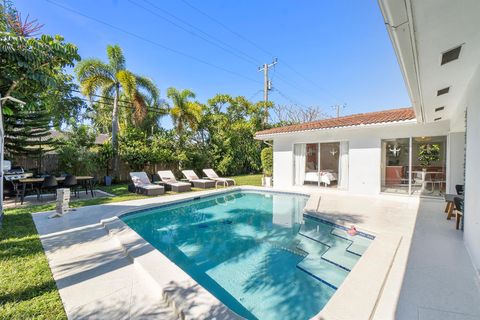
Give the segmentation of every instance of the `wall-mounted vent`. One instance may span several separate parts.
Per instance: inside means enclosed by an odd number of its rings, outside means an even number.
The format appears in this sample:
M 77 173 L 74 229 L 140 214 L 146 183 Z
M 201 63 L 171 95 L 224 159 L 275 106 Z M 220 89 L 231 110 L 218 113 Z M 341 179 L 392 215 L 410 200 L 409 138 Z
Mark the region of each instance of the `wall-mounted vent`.
M 451 87 L 448 87 L 441 89 L 437 91 L 437 96 L 443 95 L 448 93 L 450 88 Z
M 461 51 L 462 46 L 457 46 L 459 47 L 454 48 L 443 53 L 442 54 L 441 65 L 443 65 L 450 62 L 458 59 Z
M 444 110 L 445 107 L 443 106 L 441 107 L 435 108 L 435 112 L 438 112 Z
M 434 121 L 438 121 L 442 119 L 441 117 L 438 117 L 434 119 Z

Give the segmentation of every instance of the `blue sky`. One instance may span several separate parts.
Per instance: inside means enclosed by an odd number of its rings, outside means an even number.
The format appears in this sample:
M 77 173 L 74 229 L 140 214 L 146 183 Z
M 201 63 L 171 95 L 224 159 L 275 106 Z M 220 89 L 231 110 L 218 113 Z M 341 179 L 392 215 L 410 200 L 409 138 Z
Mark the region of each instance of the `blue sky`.
M 167 87 L 188 88 L 197 93 L 197 99 L 203 102 L 217 93 L 226 93 L 260 100 L 263 76 L 256 68 L 262 63 L 271 62 L 273 57 L 278 57 L 278 65 L 270 73 L 274 89 L 269 96 L 277 103 L 322 106 L 326 112 L 333 113 L 331 105 L 347 103 L 347 107 L 343 112 L 347 114 L 408 106 L 410 103 L 397 62 L 376 1 L 340 0 L 331 1 L 309 0 L 300 1 L 286 0 L 265 1 L 251 0 L 234 1 L 216 0 L 173 0 L 167 1 L 145 0 L 84 0 L 78 1 L 56 0 L 16 0 L 15 4 L 25 17 L 27 14 L 45 24 L 42 32 L 63 35 L 66 40 L 77 45 L 82 58 L 95 57 L 106 59 L 105 49 L 107 44 L 120 44 L 127 58 L 127 67 L 134 72 L 151 77 L 159 87 L 164 98 Z M 131 33 L 131 35 L 62 8 L 52 3 L 59 4 Z M 237 36 L 209 18 L 212 17 L 241 36 Z M 164 47 L 186 54 L 194 59 L 168 50 Z M 192 6 L 206 13 L 208 17 L 197 11 Z

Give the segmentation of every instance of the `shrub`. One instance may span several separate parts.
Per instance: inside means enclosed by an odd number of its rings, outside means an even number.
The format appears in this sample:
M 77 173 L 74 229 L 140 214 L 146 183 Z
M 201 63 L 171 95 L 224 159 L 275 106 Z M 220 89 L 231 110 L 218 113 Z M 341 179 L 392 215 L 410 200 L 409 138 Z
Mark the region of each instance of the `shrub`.
M 272 176 L 273 170 L 273 148 L 271 147 L 266 147 L 268 148 L 264 148 L 261 152 L 261 160 L 263 171 L 266 176 Z
M 65 133 L 65 138 L 60 138 L 60 145 L 58 149 L 59 165 L 60 170 L 62 170 L 68 173 L 76 175 L 88 175 L 95 171 L 95 153 L 90 150 L 94 145 L 96 134 L 92 129 L 85 125 L 81 125 L 77 127 L 73 127 L 71 131 Z
M 105 172 L 108 177 L 110 171 L 111 165 L 111 161 L 113 160 L 114 154 L 113 147 L 110 141 L 106 141 L 98 150 L 97 155 L 97 161 L 100 167 L 105 169 Z

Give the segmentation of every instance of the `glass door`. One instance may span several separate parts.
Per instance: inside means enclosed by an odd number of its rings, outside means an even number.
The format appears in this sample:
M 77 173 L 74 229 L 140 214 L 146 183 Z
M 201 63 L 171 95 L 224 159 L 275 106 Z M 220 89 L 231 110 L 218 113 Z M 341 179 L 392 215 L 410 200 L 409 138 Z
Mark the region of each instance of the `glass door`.
M 412 194 L 434 196 L 441 196 L 445 193 L 446 185 L 446 136 L 436 136 L 432 137 L 419 137 L 392 139 L 388 139 L 382 140 L 382 157 L 381 180 L 381 188 L 382 192 L 405 194 Z
M 381 183 L 381 188 L 382 192 L 402 194 L 409 194 L 409 185 L 410 174 L 409 170 L 410 162 L 410 138 L 400 138 L 398 139 L 390 139 L 382 140 L 382 160 Z
M 316 142 L 311 144 L 306 144 L 306 152 L 305 175 L 305 184 L 314 184 L 318 185 L 318 179 L 319 157 L 319 146 Z
M 320 162 L 319 179 L 319 183 L 324 186 L 333 187 L 337 187 L 338 183 L 339 171 L 340 147 L 340 142 L 333 142 L 331 143 L 320 143 Z
M 433 137 L 416 137 L 412 138 L 412 172 L 413 176 L 412 183 L 412 193 L 414 194 L 434 196 L 441 196 L 445 194 L 446 184 L 446 136 L 435 136 Z

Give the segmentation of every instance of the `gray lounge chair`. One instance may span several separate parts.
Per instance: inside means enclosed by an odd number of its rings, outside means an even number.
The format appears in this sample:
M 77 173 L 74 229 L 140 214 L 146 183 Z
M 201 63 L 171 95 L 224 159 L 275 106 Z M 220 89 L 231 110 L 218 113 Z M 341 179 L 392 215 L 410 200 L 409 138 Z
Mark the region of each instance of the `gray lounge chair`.
M 230 178 L 227 178 L 219 177 L 213 169 L 203 169 L 204 174 L 205 173 L 208 178 L 216 182 L 216 187 L 218 184 L 222 184 L 224 186 L 228 186 L 235 185 L 235 180 Z
M 193 184 L 194 187 L 199 188 L 205 189 L 208 188 L 213 188 L 215 185 L 215 181 L 208 179 L 200 179 L 193 170 L 183 170 L 182 172 L 185 177 L 189 182 Z
M 171 170 L 166 170 L 164 171 L 159 171 L 157 172 L 161 180 L 165 183 L 166 187 L 175 192 L 183 192 L 190 191 L 191 189 L 191 184 L 186 182 L 178 182 L 175 177 Z
M 145 172 L 130 172 L 130 174 L 133 184 L 134 184 L 136 193 L 145 194 L 143 195 L 151 196 L 160 195 L 165 193 L 165 188 L 162 186 L 156 185 L 150 182 L 149 178 Z

